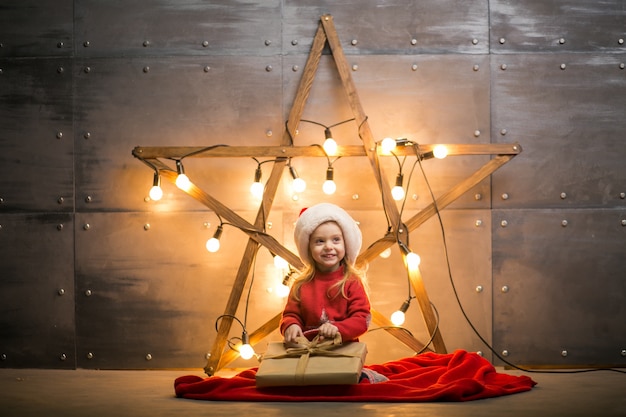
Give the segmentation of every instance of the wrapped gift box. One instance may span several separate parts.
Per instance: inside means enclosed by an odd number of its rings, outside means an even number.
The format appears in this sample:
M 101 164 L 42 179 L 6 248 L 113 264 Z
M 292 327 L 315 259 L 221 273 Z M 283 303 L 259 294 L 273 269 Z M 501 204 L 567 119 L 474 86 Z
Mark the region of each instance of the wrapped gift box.
M 270 342 L 259 366 L 256 376 L 256 387 L 263 387 L 303 385 L 338 385 L 355 384 L 359 382 L 367 351 L 366 343 L 354 342 L 329 346 L 307 346 L 303 348 L 288 348 L 281 342 Z

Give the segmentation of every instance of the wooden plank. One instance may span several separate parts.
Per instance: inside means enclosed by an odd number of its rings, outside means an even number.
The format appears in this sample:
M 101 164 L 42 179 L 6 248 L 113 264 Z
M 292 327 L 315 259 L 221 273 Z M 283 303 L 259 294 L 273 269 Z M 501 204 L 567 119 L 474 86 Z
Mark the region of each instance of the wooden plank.
M 437 353 L 447 353 L 447 351 L 441 332 L 438 319 L 435 315 L 425 287 L 421 273 L 419 268 L 410 268 L 409 266 L 408 271 L 409 278 L 415 293 L 415 298 L 418 302 L 421 312 L 423 318 L 430 335 L 431 335 L 434 348 Z

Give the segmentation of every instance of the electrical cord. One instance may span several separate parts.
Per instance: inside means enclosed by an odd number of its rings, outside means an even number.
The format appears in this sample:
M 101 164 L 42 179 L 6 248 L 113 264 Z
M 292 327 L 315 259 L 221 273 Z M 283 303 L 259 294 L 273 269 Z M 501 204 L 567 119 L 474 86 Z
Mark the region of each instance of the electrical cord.
M 449 280 L 451 284 L 456 301 L 464 318 L 475 334 L 490 351 L 500 360 L 512 368 L 529 373 L 567 374 L 583 373 L 601 371 L 610 371 L 620 373 L 626 373 L 626 371 L 613 368 L 599 368 L 576 370 L 536 370 L 524 368 L 509 361 L 502 357 L 485 339 L 476 328 L 467 314 L 460 300 L 452 274 L 451 269 L 445 231 L 439 208 L 438 208 L 435 197 L 421 162 L 419 144 L 414 144 L 416 154 L 418 154 L 418 163 L 433 203 L 440 227 L 441 231 Z

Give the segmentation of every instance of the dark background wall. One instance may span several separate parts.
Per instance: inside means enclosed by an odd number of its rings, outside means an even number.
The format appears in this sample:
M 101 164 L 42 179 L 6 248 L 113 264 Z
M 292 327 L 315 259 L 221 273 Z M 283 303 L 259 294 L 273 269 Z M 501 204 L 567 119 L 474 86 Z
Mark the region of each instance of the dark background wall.
M 470 321 L 495 350 L 514 363 L 556 366 L 626 364 L 626 117 L 626 1 L 541 0 L 313 1 L 293 0 L 221 1 L 179 0 L 106 1 L 102 0 L 1 0 L 0 5 L 0 356 L 1 367 L 82 368 L 145 368 L 202 367 L 216 337 L 215 320 L 224 310 L 247 238 L 236 228 L 225 227 L 219 254 L 209 254 L 203 246 L 219 222 L 216 215 L 168 183 L 162 201 L 147 199 L 153 172 L 130 154 L 135 146 L 279 145 L 320 15 L 332 14 L 374 136 L 405 137 L 419 143 L 521 143 L 524 152 L 442 212 L 452 276 L 450 281 L 440 227 L 434 217 L 410 235 L 413 248 L 422 256 L 422 272 L 430 297 L 439 312 L 441 331 L 448 348 L 478 351 L 498 362 L 464 319 L 453 292 L 453 282 Z M 338 192 L 330 198 L 321 192 L 327 162 L 321 158 L 299 158 L 292 162 L 309 187 L 294 199 L 287 172 L 265 226 L 277 240 L 293 250 L 292 226 L 301 208 L 323 200 L 343 205 L 360 223 L 366 247 L 387 231 L 380 196 L 366 158 L 344 158 L 334 163 Z M 189 177 L 252 223 L 259 205 L 247 192 L 257 164 L 251 158 L 197 159 L 184 163 Z M 330 55 L 323 58 L 303 118 L 330 125 L 353 117 Z M 261 249 L 255 264 L 247 317 L 248 327 L 256 328 L 280 311 L 284 302 L 273 290 L 285 274 L 272 267 L 270 253 Z M 374 308 L 389 315 L 407 298 L 406 275 L 396 248 L 389 258 L 372 261 L 369 274 Z M 435 194 L 440 195 L 488 161 L 487 156 L 463 156 L 425 162 L 424 169 Z M 375 330 L 365 336 L 371 364 L 412 354 L 385 332 Z M 409 218 L 432 200 L 418 168 L 412 173 L 403 218 Z M 302 123 L 295 141 L 302 146 L 321 142 L 324 133 L 317 125 Z M 423 341 L 429 338 L 416 304 L 409 309 L 406 327 Z M 332 130 L 340 144 L 360 144 L 355 125 L 347 123 Z M 392 186 L 398 167 L 390 157 L 383 162 Z M 243 300 L 238 316 L 246 316 Z

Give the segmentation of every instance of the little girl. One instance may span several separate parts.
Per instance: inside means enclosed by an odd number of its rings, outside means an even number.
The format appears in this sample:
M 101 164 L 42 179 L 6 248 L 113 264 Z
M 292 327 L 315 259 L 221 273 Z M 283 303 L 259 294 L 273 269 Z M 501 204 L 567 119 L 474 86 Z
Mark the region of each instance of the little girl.
M 280 330 L 286 343 L 292 343 L 300 336 L 305 336 L 310 340 L 317 334 L 320 339 L 333 338 L 340 333 L 343 342 L 357 341 L 359 337 L 367 331 L 371 317 L 364 273 L 356 269 L 354 264 L 362 244 L 362 235 L 356 223 L 348 213 L 338 206 L 328 203 L 320 203 L 303 211 L 295 225 L 294 238 L 298 252 L 306 268 L 293 284 L 280 324 Z

